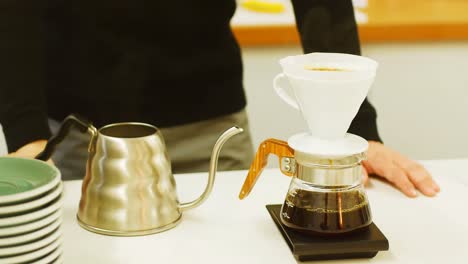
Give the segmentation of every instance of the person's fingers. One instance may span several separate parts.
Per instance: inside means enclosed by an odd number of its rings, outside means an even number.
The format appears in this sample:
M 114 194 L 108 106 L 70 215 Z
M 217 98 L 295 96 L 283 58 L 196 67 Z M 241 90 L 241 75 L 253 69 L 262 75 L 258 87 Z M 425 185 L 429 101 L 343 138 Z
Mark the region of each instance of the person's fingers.
M 440 187 L 436 184 L 427 170 L 421 165 L 417 163 L 412 161 L 407 160 L 403 163 L 405 163 L 405 167 L 401 167 L 405 172 L 410 180 L 414 185 L 417 189 L 427 196 L 434 196 L 440 191 Z
M 402 168 L 416 187 L 426 196 L 433 196 L 439 192 L 440 188 L 436 182 L 435 182 L 430 174 L 423 166 L 416 162 L 398 153 L 398 154 L 394 160 L 396 164 Z
M 7 156 L 13 157 L 26 158 L 34 159 L 40 152 L 42 152 L 45 147 L 48 141 L 42 140 L 39 141 L 33 142 L 22 147 L 15 152 L 9 153 Z M 55 165 L 52 159 L 48 159 L 50 160 L 47 160 L 47 163 L 51 165 Z
M 402 169 L 397 166 L 391 166 L 386 169 L 386 170 L 384 174 L 385 176 L 384 177 L 392 183 L 401 191 L 406 195 L 413 198 L 417 196 L 417 192 L 413 184 L 408 178 L 408 177 L 403 169 Z
M 416 162 L 389 148 L 378 142 L 369 141 L 368 160 L 362 162 L 368 174 L 375 174 L 382 177 L 390 182 L 403 192 L 405 194 L 410 197 L 417 197 L 417 189 L 423 194 L 427 196 L 434 196 L 440 191 L 440 187 L 435 182 L 428 171 L 423 166 Z
M 375 155 L 370 159 L 362 164 L 366 167 L 368 172 L 376 174 L 382 177 L 390 182 L 406 195 L 410 197 L 416 197 L 417 195 L 416 189 L 405 173 L 404 170 L 397 166 L 393 161 L 393 156 L 391 152 L 382 151 L 378 151 L 380 155 Z
M 30 158 L 29 156 L 25 156 L 24 154 L 16 152 L 11 152 L 13 153 L 10 153 L 6 156 L 13 157 L 17 157 Z
M 26 158 L 34 159 L 35 157 L 36 156 L 26 155 L 22 154 L 24 153 L 13 152 L 11 154 L 10 152 L 7 156 L 11 157 Z M 56 166 L 55 165 L 54 161 L 52 159 L 48 159 L 46 162 L 51 165 L 52 165 Z
M 8 154 L 7 156 L 13 157 L 28 158 L 34 158 L 34 157 L 33 153 L 22 152 L 16 151 L 18 152 L 13 152 Z
M 47 140 L 39 140 L 32 142 L 25 145 L 20 148 L 14 152 L 9 154 L 9 156 L 17 157 L 32 158 L 33 158 L 38 154 L 43 151 L 47 143 Z

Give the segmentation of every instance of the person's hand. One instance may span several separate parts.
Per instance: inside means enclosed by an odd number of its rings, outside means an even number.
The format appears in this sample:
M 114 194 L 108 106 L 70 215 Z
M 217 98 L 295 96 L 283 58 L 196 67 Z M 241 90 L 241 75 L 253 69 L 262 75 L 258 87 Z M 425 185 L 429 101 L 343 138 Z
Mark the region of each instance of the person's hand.
M 43 151 L 47 143 L 47 140 L 38 140 L 27 144 L 20 148 L 15 152 L 8 154 L 8 156 L 16 157 L 31 158 L 35 158 L 39 153 Z M 52 163 L 51 159 L 47 162 Z
M 364 183 L 366 183 L 370 174 L 374 174 L 384 178 L 394 185 L 406 195 L 410 197 L 417 197 L 417 190 L 427 196 L 435 196 L 440 190 L 439 186 L 434 181 L 428 171 L 420 164 L 403 156 L 399 153 L 389 148 L 378 142 L 370 141 L 369 140 L 368 159 L 363 162 L 364 170 Z

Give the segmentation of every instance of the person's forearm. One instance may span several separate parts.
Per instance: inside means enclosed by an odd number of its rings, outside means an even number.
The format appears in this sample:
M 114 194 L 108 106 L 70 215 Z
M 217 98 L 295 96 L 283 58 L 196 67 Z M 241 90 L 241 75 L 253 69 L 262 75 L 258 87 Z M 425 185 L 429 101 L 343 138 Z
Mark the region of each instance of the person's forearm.
M 351 0 L 292 0 L 298 30 L 300 34 L 301 42 L 305 53 L 318 52 L 325 52 L 344 53 L 357 55 L 361 55 L 360 45 L 357 27 L 354 16 L 354 9 Z M 376 122 L 376 112 L 374 108 L 366 98 L 350 127 L 349 132 L 359 135 L 368 140 L 381 141 L 378 132 Z
M 1 74 L 0 81 L 0 122 L 3 127 L 9 151 L 13 152 L 25 144 L 41 139 L 47 139 L 50 134 L 47 122 L 47 115 L 45 110 L 44 87 L 44 77 L 45 65 L 43 13 L 44 8 L 40 1 L 32 1 L 19 0 L 15 1 L 7 1 L 0 3 L 0 70 Z

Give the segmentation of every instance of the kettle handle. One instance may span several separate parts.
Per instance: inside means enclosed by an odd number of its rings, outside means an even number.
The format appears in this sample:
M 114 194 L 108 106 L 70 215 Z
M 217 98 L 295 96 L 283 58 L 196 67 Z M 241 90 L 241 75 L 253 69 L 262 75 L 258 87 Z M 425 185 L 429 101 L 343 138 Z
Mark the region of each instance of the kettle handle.
M 55 150 L 56 146 L 63 141 L 68 134 L 72 126 L 76 125 L 80 132 L 84 133 L 89 130 L 95 131 L 96 129 L 87 119 L 75 114 L 71 114 L 64 119 L 59 127 L 58 132 L 49 139 L 43 151 L 34 157 L 36 159 L 46 161 L 50 158 Z
M 246 178 L 239 194 L 239 199 L 243 199 L 249 194 L 256 182 L 262 171 L 267 164 L 269 154 L 274 154 L 279 157 L 280 163 L 281 163 L 283 158 L 289 158 L 293 159 L 294 155 L 294 150 L 284 141 L 276 139 L 267 139 L 261 143 L 257 151 L 255 158 L 252 162 Z M 288 176 L 292 176 L 293 173 L 281 169 L 282 173 Z M 280 168 L 284 168 L 281 165 Z

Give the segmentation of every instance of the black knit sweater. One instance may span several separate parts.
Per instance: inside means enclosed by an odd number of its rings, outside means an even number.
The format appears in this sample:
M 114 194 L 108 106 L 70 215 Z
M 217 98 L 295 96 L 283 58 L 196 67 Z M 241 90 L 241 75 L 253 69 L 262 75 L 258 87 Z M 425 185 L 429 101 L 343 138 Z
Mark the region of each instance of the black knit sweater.
M 246 103 L 242 82 L 242 64 L 240 50 L 230 28 L 230 20 L 235 10 L 235 0 L 176 1 L 120 0 L 5 0 L 0 3 L 0 121 L 3 126 L 10 152 L 36 139 L 47 139 L 50 135 L 47 121 L 48 117 L 60 120 L 70 113 L 78 113 L 92 120 L 98 126 L 119 121 L 137 121 L 151 123 L 161 127 L 171 126 L 198 121 L 236 112 L 244 108 Z M 338 52 L 360 54 L 358 37 L 351 0 L 302 0 L 293 2 L 298 26 L 305 52 Z M 378 140 L 375 110 L 366 99 L 349 131 L 368 139 Z

